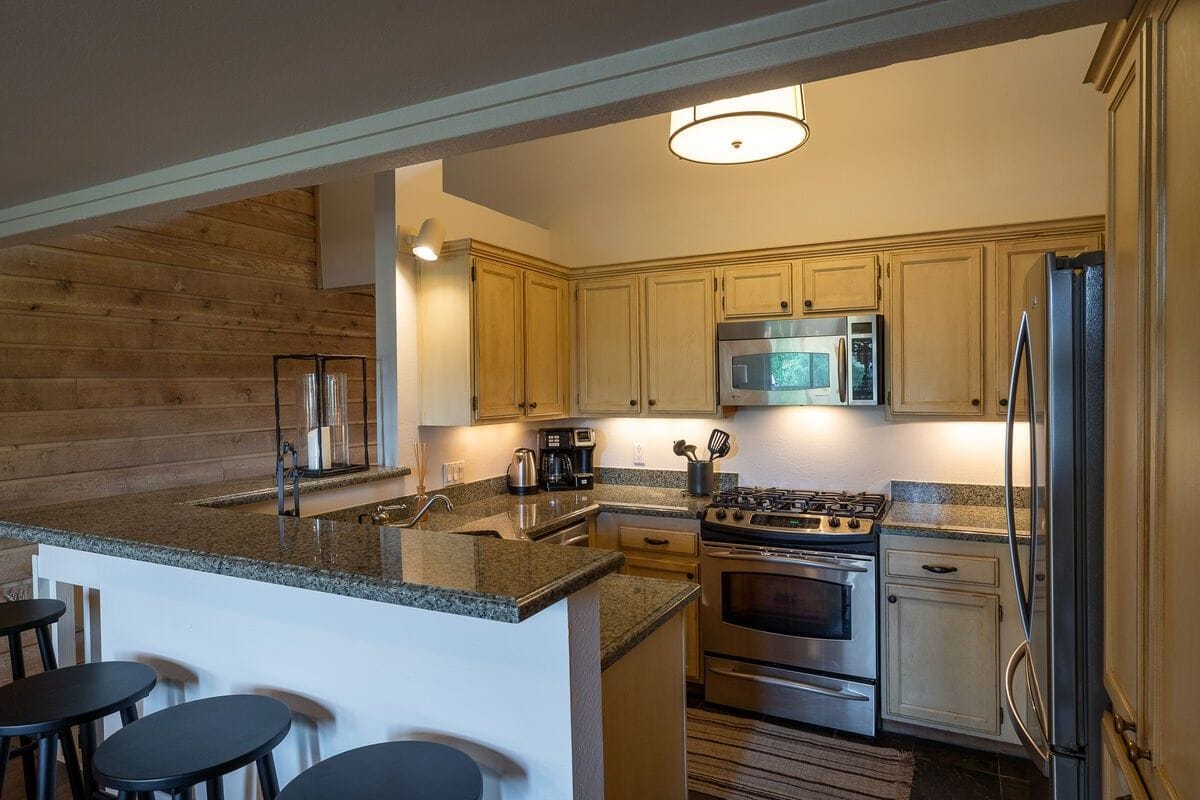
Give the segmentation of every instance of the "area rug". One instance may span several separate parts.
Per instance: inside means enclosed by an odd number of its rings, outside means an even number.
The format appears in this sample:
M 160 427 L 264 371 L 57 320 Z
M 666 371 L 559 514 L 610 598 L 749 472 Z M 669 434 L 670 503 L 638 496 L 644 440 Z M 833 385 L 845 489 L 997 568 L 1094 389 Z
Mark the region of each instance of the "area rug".
M 723 800 L 908 800 L 913 787 L 914 755 L 889 747 L 873 745 L 698 709 L 688 709 L 688 789 Z

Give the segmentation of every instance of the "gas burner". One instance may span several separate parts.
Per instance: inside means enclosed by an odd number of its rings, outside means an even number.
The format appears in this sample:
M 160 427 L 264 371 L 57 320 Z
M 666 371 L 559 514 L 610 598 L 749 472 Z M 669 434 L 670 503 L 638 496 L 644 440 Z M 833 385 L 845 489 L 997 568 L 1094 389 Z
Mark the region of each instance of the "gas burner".
M 716 493 L 710 507 L 749 510 L 758 510 L 785 513 L 856 517 L 863 519 L 877 520 L 882 517 L 888 500 L 883 494 L 838 492 L 738 487 L 731 491 Z

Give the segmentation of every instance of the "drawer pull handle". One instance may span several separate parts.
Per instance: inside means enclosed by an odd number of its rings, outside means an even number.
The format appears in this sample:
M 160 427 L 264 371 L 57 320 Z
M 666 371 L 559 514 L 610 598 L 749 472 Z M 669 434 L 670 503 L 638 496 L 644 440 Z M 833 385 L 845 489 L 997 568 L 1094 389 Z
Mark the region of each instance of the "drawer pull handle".
M 922 565 L 922 569 L 937 574 L 947 574 L 959 571 L 957 567 L 925 564 L 926 565 Z
M 656 538 L 644 537 L 644 542 L 649 545 L 653 545 L 657 546 L 666 545 L 670 543 L 670 539 L 660 539 Z

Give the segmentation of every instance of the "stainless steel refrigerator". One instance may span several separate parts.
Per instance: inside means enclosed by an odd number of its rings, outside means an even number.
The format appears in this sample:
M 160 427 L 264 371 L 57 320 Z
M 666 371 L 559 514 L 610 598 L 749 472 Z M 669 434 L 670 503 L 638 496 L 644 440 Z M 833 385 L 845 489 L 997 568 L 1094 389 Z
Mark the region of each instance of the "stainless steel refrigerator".
M 1024 282 L 1024 305 L 1015 345 L 1007 408 L 1005 470 L 1009 546 L 1025 640 L 1011 655 L 1006 670 L 1005 692 L 1008 709 L 1028 754 L 1047 780 L 1050 798 L 1065 800 L 1100 796 L 1100 719 L 1108 701 L 1102 685 L 1104 396 L 1103 253 L 1095 252 L 1067 258 L 1048 252 L 1043 263 L 1031 269 Z M 1030 529 L 1017 531 L 1014 507 L 1014 435 L 1024 436 L 1028 427 Z M 1027 426 L 1016 425 L 1017 398 L 1025 399 L 1030 419 Z M 1019 558 L 1018 537 L 1029 536 L 1028 557 Z M 1014 684 L 1027 686 L 1027 702 L 1017 703 Z

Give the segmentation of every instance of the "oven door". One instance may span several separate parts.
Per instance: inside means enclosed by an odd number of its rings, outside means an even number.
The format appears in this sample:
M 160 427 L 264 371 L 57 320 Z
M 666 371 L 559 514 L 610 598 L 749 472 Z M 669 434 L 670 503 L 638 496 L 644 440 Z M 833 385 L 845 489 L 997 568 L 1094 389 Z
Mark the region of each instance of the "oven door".
M 870 679 L 877 678 L 876 587 L 876 561 L 874 556 L 836 554 L 798 550 L 706 544 L 702 548 L 702 593 L 701 610 L 702 637 L 705 652 Z
M 846 405 L 848 401 L 848 368 L 847 337 L 839 335 L 780 338 L 736 339 L 719 341 L 720 398 L 723 405 Z

